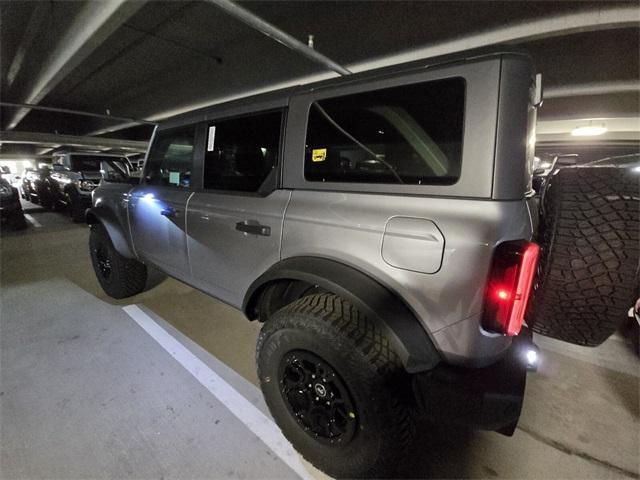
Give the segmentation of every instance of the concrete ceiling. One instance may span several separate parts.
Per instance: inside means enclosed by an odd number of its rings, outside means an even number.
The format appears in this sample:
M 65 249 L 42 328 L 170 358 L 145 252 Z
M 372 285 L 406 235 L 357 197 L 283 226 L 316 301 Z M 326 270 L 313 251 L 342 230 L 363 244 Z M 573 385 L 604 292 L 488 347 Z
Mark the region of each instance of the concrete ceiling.
M 338 75 L 325 67 L 249 27 L 210 2 L 198 1 L 30 1 L 0 2 L 0 99 L 5 102 L 30 103 L 131 117 L 158 120 L 172 114 L 245 94 Z M 518 44 L 530 52 L 543 76 L 547 97 L 538 117 L 542 122 L 594 118 L 637 118 L 640 113 L 640 8 L 637 2 L 514 2 L 510 1 L 470 2 L 418 2 L 244 1 L 241 6 L 304 43 L 313 34 L 315 49 L 339 64 L 354 71 L 497 43 Z M 100 134 L 118 128 L 107 135 L 130 140 L 143 140 L 149 137 L 150 127 L 125 128 L 131 123 L 33 110 L 3 107 L 0 111 L 0 129 L 79 136 Z M 2 144 L 1 153 L 34 152 L 37 145 Z

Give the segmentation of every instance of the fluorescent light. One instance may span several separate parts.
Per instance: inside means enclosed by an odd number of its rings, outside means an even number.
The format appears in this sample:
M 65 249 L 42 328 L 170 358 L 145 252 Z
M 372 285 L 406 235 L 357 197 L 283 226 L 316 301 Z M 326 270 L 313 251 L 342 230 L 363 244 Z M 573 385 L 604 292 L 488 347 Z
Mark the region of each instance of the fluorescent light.
M 574 128 L 571 132 L 571 136 L 596 136 L 604 134 L 608 129 L 603 126 L 594 126 L 591 125 L 587 126 L 583 126 Z

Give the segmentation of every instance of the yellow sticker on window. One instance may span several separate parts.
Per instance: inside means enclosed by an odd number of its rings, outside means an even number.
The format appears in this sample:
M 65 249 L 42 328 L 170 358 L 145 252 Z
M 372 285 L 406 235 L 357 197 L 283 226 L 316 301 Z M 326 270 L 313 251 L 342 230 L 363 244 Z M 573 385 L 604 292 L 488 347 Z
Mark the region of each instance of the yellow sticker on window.
M 324 149 L 313 149 L 312 152 L 312 162 L 322 162 L 326 160 L 327 152 L 327 148 L 322 148 Z

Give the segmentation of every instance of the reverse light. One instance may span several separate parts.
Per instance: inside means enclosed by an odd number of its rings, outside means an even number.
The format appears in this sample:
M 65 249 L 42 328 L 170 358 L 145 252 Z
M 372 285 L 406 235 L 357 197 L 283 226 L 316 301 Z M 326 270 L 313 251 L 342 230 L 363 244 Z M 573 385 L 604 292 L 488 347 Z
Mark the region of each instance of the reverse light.
M 515 241 L 500 244 L 496 249 L 489 278 L 487 284 L 482 325 L 486 330 L 503 334 L 509 336 L 517 335 L 521 329 L 532 285 L 539 253 L 539 248 L 537 244 L 525 241 Z

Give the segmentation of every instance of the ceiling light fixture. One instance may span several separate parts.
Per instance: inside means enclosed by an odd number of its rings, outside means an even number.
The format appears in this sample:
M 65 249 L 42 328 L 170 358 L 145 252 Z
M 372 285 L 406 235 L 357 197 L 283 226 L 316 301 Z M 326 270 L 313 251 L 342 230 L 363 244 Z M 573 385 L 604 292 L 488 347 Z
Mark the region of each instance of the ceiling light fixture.
M 572 136 L 595 136 L 602 135 L 609 130 L 603 125 L 593 125 L 589 124 L 591 125 L 577 127 L 572 130 L 571 133 Z

